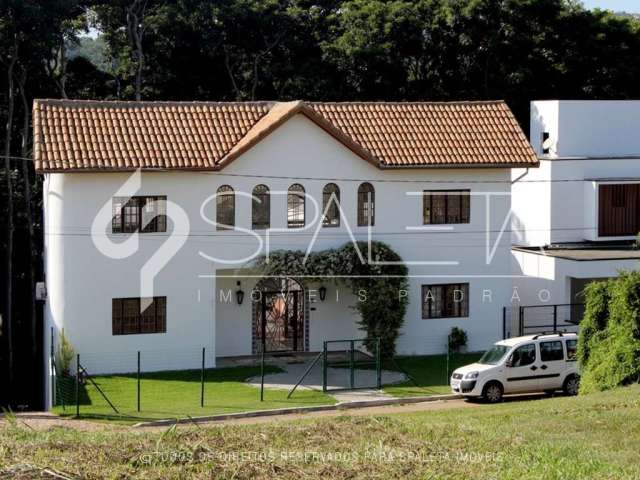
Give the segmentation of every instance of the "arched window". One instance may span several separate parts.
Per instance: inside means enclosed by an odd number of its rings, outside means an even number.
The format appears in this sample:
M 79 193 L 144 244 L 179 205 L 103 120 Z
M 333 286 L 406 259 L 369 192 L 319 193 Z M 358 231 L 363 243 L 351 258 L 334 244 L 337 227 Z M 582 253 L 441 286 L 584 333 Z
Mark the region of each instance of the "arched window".
M 299 184 L 293 184 L 288 188 L 287 203 L 287 223 L 289 228 L 300 228 L 305 226 L 305 190 L 303 186 Z
M 358 213 L 357 217 L 358 222 L 358 226 L 362 226 L 375 225 L 375 194 L 374 187 L 369 183 L 362 183 L 358 189 Z
M 222 185 L 217 189 L 216 204 L 216 216 L 217 230 L 227 230 L 232 229 L 235 225 L 235 196 L 233 188 L 228 185 Z
M 323 193 L 323 227 L 338 227 L 340 224 L 340 213 L 339 209 L 340 199 L 340 189 L 335 183 L 330 183 L 324 186 Z
M 269 188 L 265 185 L 261 184 L 254 187 L 252 194 L 253 198 L 252 201 L 252 229 L 268 229 L 270 226 L 270 197 Z

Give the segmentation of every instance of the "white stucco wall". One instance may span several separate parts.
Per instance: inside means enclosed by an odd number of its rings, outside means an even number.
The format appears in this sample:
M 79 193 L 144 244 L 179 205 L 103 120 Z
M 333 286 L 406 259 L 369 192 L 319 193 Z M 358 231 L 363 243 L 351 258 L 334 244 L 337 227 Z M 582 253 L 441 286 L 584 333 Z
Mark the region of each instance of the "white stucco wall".
M 640 125 L 640 100 L 595 100 L 591 101 L 573 100 L 547 100 L 531 102 L 531 117 L 530 136 L 532 145 L 538 154 L 542 154 L 540 138 L 543 131 L 549 132 L 552 145 L 550 151 L 551 155 L 561 157 L 611 157 L 640 155 L 640 139 L 637 134 L 638 125 Z
M 540 169 L 531 169 L 527 172 L 523 169 L 514 169 L 512 175 L 514 179 L 519 178 L 513 185 L 512 191 L 513 219 L 513 243 L 518 245 L 541 246 L 554 243 L 628 239 L 634 237 L 598 237 L 598 186 L 605 184 L 640 183 L 640 158 L 577 159 L 555 158 L 540 158 Z
M 106 259 L 91 242 L 90 228 L 97 211 L 129 177 L 124 173 L 47 174 L 45 194 L 47 209 L 47 322 L 65 330 L 89 371 L 129 371 L 135 368 L 135 351 L 141 350 L 145 369 L 199 367 L 201 347 L 207 348 L 207 365 L 213 365 L 215 356 L 250 354 L 251 303 L 219 305 L 216 296 L 219 285 L 236 289 L 234 279 L 216 280 L 215 273 L 232 268 L 227 264 L 205 260 L 198 252 L 231 260 L 254 254 L 258 244 L 252 235 L 236 231 L 217 231 L 200 216 L 201 203 L 223 184 L 231 185 L 236 192 L 250 192 L 256 184 L 265 183 L 272 191 L 270 249 L 307 249 L 317 224 L 300 231 L 286 230 L 286 194 L 278 195 L 294 183 L 301 183 L 309 195 L 321 202 L 323 185 L 332 181 L 341 188 L 341 204 L 346 216 L 339 228 L 321 229 L 313 250 L 337 247 L 350 241 L 348 223 L 357 239 L 366 239 L 367 228 L 356 226 L 356 191 L 362 181 L 370 181 L 375 187 L 376 215 L 372 238 L 388 243 L 406 261 L 452 261 L 456 265 L 410 265 L 410 303 L 398 349 L 400 353 L 417 354 L 442 353 L 448 332 L 454 324 L 468 330 L 470 350 L 484 349 L 501 334 L 501 309 L 511 294 L 509 234 L 505 233 L 495 245 L 509 207 L 509 169 L 413 169 L 381 170 L 364 161 L 305 118 L 298 115 L 220 172 L 143 172 L 139 195 L 166 195 L 169 201 L 179 204 L 189 217 L 190 231 L 183 246 L 155 279 L 155 294 L 167 296 L 167 334 L 116 336 L 111 335 L 111 298 L 138 296 L 140 269 L 166 240 L 173 229 L 170 221 L 167 234 L 141 234 L 139 251 L 124 260 Z M 406 229 L 422 225 L 422 198 L 406 192 L 420 192 L 426 189 L 466 189 L 472 189 L 471 224 L 448 226 L 452 229 L 424 232 Z M 363 335 L 355 327 L 355 317 L 348 307 L 355 300 L 344 294 L 341 304 L 334 304 L 330 283 L 326 302 L 316 304 L 310 319 L 310 350 L 319 350 L 322 340 Z M 469 282 L 470 286 L 470 318 L 422 320 L 420 298 L 421 284 Z M 251 229 L 251 199 L 236 195 L 236 227 Z M 489 250 L 496 247 L 492 261 L 487 265 L 487 227 L 490 232 Z M 210 219 L 215 219 L 215 203 L 210 202 L 203 210 Z M 307 201 L 307 223 L 314 218 L 313 206 Z M 485 193 L 497 193 L 491 199 L 488 219 Z M 116 242 L 127 237 L 122 235 L 108 235 Z M 482 290 L 491 290 L 491 303 L 486 295 Z
M 531 102 L 530 142 L 540 157 L 540 169 L 513 169 L 512 174 L 513 242 L 518 245 L 541 246 L 554 243 L 627 239 L 634 237 L 598 237 L 598 185 L 609 183 L 640 183 L 640 139 L 636 133 L 640 125 L 640 101 L 561 101 L 552 100 Z M 543 131 L 550 133 L 551 145 L 549 154 L 542 155 L 541 138 Z
M 637 269 L 640 265 L 637 259 L 619 260 L 598 260 L 580 261 L 564 259 L 536 253 L 514 250 L 512 253 L 514 261 L 514 286 L 518 289 L 521 300 L 520 305 L 559 304 L 571 303 L 570 278 L 609 278 L 618 276 L 620 270 L 628 270 Z M 549 291 L 549 296 L 545 292 L 542 296 L 538 295 L 542 289 Z

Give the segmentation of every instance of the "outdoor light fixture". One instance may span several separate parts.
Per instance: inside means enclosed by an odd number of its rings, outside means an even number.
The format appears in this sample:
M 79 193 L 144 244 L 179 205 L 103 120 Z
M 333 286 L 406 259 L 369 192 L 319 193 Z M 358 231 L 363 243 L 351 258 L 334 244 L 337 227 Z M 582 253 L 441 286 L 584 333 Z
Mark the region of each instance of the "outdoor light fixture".
M 321 301 L 325 301 L 327 290 L 327 289 L 324 285 L 319 288 L 319 296 Z
M 244 297 L 244 292 L 241 288 L 237 288 L 239 289 L 236 292 L 237 305 L 242 305 Z M 237 286 L 240 287 L 241 283 L 239 280 L 237 283 Z

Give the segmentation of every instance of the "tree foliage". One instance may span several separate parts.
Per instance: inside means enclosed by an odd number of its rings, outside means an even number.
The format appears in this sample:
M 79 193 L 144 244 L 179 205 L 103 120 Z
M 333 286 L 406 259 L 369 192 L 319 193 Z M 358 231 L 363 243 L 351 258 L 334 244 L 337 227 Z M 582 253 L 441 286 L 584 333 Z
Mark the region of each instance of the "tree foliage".
M 309 253 L 285 250 L 273 252 L 257 260 L 254 267 L 263 276 L 287 276 L 301 279 L 302 283 L 319 282 L 329 279 L 335 283 L 347 285 L 357 297 L 354 307 L 360 315 L 359 326 L 366 332 L 367 340 L 364 345 L 371 351 L 375 351 L 375 339 L 380 338 L 382 356 L 386 358 L 394 355 L 396 343 L 401 328 L 408 303 L 408 271 L 400 256 L 384 243 L 378 242 L 359 242 L 346 244 L 341 248 Z

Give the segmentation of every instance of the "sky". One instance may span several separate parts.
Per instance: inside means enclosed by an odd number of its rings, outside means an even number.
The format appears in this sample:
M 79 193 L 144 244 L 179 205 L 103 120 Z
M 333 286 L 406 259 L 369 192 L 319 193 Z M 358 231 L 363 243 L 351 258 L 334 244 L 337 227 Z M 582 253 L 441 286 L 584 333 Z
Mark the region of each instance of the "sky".
M 582 0 L 585 7 L 589 8 L 593 8 L 598 7 L 602 9 L 607 9 L 615 11 L 624 11 L 632 13 L 640 13 L 640 0 Z

